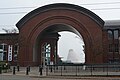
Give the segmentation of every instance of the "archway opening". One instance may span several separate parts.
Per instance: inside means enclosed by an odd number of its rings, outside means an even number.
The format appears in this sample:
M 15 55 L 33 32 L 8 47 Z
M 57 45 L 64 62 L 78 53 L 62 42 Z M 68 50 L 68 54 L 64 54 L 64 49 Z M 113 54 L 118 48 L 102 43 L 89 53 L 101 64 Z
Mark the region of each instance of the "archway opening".
M 66 56 L 64 56 L 66 55 L 69 56 L 68 54 L 70 50 L 71 51 L 72 50 L 75 55 L 75 56 L 72 57 L 79 59 L 78 60 L 78 62 L 76 60 L 75 62 L 71 60 L 72 64 L 73 62 L 75 63 L 84 63 L 85 61 L 85 52 L 81 50 L 85 49 L 83 48 L 84 46 L 83 38 L 82 37 L 78 31 L 76 29 L 69 25 L 63 24 L 57 24 L 49 26 L 40 33 L 36 40 L 36 42 L 33 48 L 33 61 L 36 62 L 38 63 L 36 64 L 40 64 L 44 65 L 49 64 L 47 65 L 52 64 L 59 64 L 61 60 L 64 61 L 66 60 L 61 58 L 63 57 L 66 58 Z M 68 46 L 69 44 L 73 47 L 70 47 L 72 48 L 65 46 L 60 46 L 64 43 L 63 40 L 61 44 L 61 41 L 59 39 L 63 38 L 59 36 L 62 36 L 64 32 L 64 34 L 68 37 L 68 36 L 65 34 L 68 34 L 68 32 L 70 37 L 72 34 L 72 37 L 74 38 L 69 37 L 70 38 L 72 38 L 68 40 L 67 38 L 65 42 L 67 41 L 68 42 L 70 41 L 70 43 L 68 43 Z M 61 53 L 66 54 L 61 57 Z M 74 46 L 72 46 L 72 43 L 75 43 Z M 68 62 L 70 61 L 66 59 L 67 63 Z M 69 50 L 68 49 L 66 53 L 66 50 L 65 49 L 67 49 L 69 48 Z M 82 45 L 81 43 L 82 40 Z M 65 45 L 67 44 L 65 44 L 63 44 Z M 64 49 L 62 48 L 66 48 Z M 73 42 L 72 40 L 73 39 Z M 75 57 L 76 56 L 78 57 Z
M 85 61 L 84 45 L 84 43 L 83 39 L 81 35 L 79 36 L 76 34 L 72 32 L 67 31 L 63 31 L 61 32 L 57 32 L 62 36 L 59 37 L 58 44 L 58 54 L 61 58 L 61 60 L 65 63 L 84 63 Z

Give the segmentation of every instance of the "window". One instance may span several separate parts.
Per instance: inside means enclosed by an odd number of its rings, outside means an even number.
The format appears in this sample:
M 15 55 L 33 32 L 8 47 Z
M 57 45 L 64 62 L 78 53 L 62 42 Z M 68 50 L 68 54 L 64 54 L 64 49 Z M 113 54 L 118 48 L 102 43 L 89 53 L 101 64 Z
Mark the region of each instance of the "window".
M 0 50 L 3 50 L 3 46 L 4 45 L 0 44 Z
M 19 47 L 18 44 L 15 44 L 14 47 L 14 61 L 17 61 L 18 59 L 18 51 Z
M 8 60 L 7 59 L 7 44 L 3 43 L 4 44 L 0 44 L 0 61 Z
M 114 30 L 114 39 L 118 39 L 118 30 Z
M 115 59 L 109 58 L 108 61 L 108 63 L 119 63 L 119 58 L 113 58 Z
M 44 43 L 42 46 L 42 51 L 43 61 L 43 65 L 48 64 L 50 64 L 50 57 L 51 49 L 51 45 L 48 43 Z
M 109 52 L 113 52 L 113 45 L 111 44 L 109 44 Z
M 117 41 L 119 37 L 119 32 L 116 28 L 115 30 L 108 30 L 108 39 L 113 41 L 111 42 L 113 43 L 109 44 L 109 52 L 118 52 L 119 50 L 119 45 L 115 43 L 119 41 Z
M 108 30 L 108 39 L 113 39 L 113 34 L 111 30 Z
M 115 44 L 115 48 L 114 46 L 115 49 L 115 52 L 119 52 L 119 44 Z

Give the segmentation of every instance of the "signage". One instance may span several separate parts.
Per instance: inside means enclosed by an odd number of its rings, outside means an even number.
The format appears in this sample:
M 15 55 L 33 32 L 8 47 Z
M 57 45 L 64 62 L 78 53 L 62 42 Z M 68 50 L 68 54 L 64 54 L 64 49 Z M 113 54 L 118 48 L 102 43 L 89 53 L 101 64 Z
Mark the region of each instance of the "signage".
M 8 61 L 12 61 L 12 45 L 9 45 L 8 48 Z

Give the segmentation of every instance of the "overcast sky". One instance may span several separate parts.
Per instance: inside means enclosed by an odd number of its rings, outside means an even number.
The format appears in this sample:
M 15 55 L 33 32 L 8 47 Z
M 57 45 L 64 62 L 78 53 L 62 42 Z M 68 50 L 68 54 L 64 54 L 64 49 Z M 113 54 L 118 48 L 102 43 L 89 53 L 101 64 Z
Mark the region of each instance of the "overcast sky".
M 105 21 L 106 20 L 120 20 L 120 0 L 1 0 L 0 5 L 0 33 L 3 33 L 2 28 L 8 28 L 6 29 L 16 28 L 15 26 L 18 21 L 24 16 L 28 13 L 36 8 L 40 7 L 44 5 L 56 3 L 66 3 L 75 4 L 86 8 L 90 10 L 99 16 Z M 79 44 L 77 47 L 80 51 L 81 48 L 80 47 L 78 48 Z M 80 43 L 80 41 L 75 41 L 78 43 Z M 76 38 L 75 38 L 72 39 L 76 40 Z M 75 36 L 77 35 L 72 35 L 74 36 L 73 37 Z M 67 34 L 69 33 L 65 34 L 68 36 Z M 71 38 L 72 36 L 70 37 L 68 38 Z M 65 41 L 64 45 L 66 43 Z M 68 49 L 66 52 L 67 53 Z M 74 48 L 76 49 L 76 47 Z M 26 7 L 28 8 L 25 8 Z M 64 39 L 63 40 L 64 42 Z

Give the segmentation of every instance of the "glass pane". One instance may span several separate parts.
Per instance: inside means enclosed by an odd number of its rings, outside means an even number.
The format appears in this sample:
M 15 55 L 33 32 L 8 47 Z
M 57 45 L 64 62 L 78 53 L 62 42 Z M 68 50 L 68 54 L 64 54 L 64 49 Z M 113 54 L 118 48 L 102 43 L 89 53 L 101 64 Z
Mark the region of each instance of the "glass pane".
M 3 52 L 3 49 L 0 49 L 0 52 Z
M 3 45 L 1 43 L 0 45 L 0 49 L 3 49 Z
M 7 52 L 4 52 L 3 55 L 3 60 L 6 60 L 7 54 Z
M 50 58 L 50 49 L 51 49 L 51 47 L 50 44 L 46 42 L 46 43 L 43 43 L 43 45 L 42 45 L 42 50 L 41 51 L 42 52 L 42 56 L 46 58 L 43 58 L 42 62 L 43 61 L 43 63 L 45 63 L 48 64 L 50 62 L 50 59 L 49 59 Z M 45 59 L 45 60 L 44 60 Z M 44 62 L 45 61 L 45 62 Z
M 46 57 L 50 57 L 50 53 L 49 55 L 48 53 Z
M 0 53 L 0 61 L 3 61 L 3 53 Z
M 48 52 L 48 49 L 46 49 L 46 52 Z
M 119 52 L 119 49 L 118 44 L 115 44 L 115 52 Z
M 115 30 L 114 33 L 114 39 L 118 39 L 118 30 Z
M 14 55 L 18 54 L 16 53 L 18 52 L 14 52 Z
M 14 57 L 14 61 L 17 61 L 17 54 L 15 54 Z
M 4 51 L 7 51 L 7 45 L 4 45 Z
M 111 30 L 108 30 L 108 39 L 112 39 L 113 38 L 113 34 Z
M 17 51 L 18 47 L 19 46 L 15 45 L 14 50 Z

